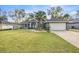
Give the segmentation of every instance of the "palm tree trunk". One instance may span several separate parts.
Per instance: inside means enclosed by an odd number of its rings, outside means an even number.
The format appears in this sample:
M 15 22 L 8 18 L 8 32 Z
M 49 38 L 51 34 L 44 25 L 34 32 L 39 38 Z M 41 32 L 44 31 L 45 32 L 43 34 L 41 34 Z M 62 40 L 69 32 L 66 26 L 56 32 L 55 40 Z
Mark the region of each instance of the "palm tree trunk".
M 43 28 L 43 23 L 44 22 L 40 21 L 38 23 L 38 30 L 42 30 Z

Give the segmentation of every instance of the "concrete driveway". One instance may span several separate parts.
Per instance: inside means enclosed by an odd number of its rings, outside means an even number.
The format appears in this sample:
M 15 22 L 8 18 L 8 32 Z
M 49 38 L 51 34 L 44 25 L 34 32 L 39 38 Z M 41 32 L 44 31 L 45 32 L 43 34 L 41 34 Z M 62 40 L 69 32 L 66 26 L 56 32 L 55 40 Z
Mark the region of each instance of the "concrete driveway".
M 52 32 L 56 34 L 65 40 L 78 48 L 79 48 L 79 32 L 69 31 L 54 31 Z

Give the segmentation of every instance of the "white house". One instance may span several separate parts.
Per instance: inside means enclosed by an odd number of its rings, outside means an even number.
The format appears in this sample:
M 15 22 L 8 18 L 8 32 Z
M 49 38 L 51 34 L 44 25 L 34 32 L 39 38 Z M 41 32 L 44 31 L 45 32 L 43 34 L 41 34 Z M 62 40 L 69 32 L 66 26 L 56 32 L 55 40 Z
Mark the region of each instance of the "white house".
M 54 21 L 50 20 L 46 20 L 48 21 L 44 21 L 44 25 L 47 29 L 47 26 L 50 31 L 59 30 L 64 30 L 75 29 L 79 29 L 79 21 L 66 21 L 60 20 L 62 21 L 56 20 Z M 6 22 L 0 23 L 0 30 L 7 29 L 15 29 L 19 28 L 30 29 L 34 29 L 38 27 L 38 21 L 34 20 L 30 21 L 25 21 L 21 23 L 17 24 L 18 23 L 14 23 Z
M 9 29 L 16 29 L 21 27 L 21 25 L 19 24 L 7 22 L 2 22 L 4 23 L 0 23 L 0 30 Z
M 0 24 L 0 30 L 7 29 L 13 29 L 13 26 L 9 24 Z
M 44 22 L 45 25 L 44 26 L 49 28 L 50 31 L 57 30 L 64 30 L 75 29 L 79 29 L 79 21 L 55 21 L 49 20 L 51 21 L 48 20 Z M 36 21 L 28 21 L 30 22 L 26 21 L 22 23 L 22 27 L 30 29 L 34 29 L 38 27 L 38 22 Z

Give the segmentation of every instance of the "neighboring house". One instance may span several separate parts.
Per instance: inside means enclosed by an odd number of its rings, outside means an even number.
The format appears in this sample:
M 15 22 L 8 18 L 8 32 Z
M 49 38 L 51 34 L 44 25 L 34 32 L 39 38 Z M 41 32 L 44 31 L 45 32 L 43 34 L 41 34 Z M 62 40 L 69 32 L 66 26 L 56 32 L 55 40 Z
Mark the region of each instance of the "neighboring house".
M 8 21 L 7 17 L 5 16 L 0 16 L 0 30 L 9 29 L 15 29 L 20 28 L 20 24 L 9 22 Z
M 4 16 L 0 16 L 0 30 L 5 29 L 9 29 L 11 26 L 6 23 L 8 23 L 8 19 Z
M 13 26 L 8 23 L 0 23 L 0 30 L 7 29 L 13 29 Z
M 3 22 L 5 23 L 0 23 L 0 30 L 9 29 L 17 29 L 21 27 L 21 25 L 19 24 L 8 22 Z

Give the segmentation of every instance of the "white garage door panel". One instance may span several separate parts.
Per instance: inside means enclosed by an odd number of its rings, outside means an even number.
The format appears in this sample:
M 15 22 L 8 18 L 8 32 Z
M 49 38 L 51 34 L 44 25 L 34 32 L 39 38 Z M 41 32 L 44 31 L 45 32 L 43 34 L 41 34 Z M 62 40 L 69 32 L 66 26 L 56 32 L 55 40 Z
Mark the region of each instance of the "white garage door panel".
M 66 30 L 66 23 L 51 23 L 50 26 L 50 30 Z

